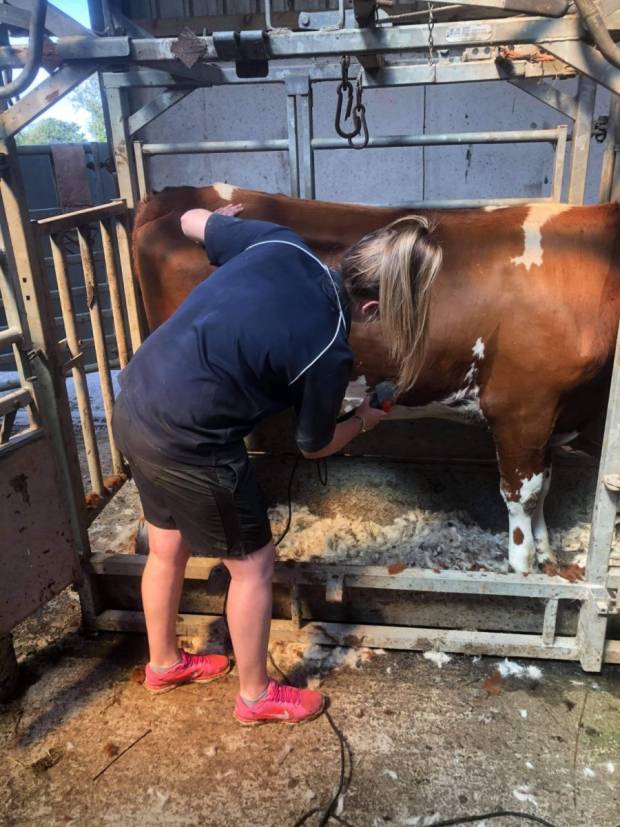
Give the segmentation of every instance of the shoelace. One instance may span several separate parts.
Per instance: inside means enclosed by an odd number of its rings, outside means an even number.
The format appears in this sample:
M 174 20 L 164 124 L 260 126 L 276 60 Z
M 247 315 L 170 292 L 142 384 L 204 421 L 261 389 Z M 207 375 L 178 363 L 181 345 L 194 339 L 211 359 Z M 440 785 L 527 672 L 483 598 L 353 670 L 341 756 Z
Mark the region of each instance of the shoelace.
M 301 691 L 295 687 L 285 685 L 273 682 L 270 701 L 271 700 L 278 703 L 298 705 L 301 700 Z

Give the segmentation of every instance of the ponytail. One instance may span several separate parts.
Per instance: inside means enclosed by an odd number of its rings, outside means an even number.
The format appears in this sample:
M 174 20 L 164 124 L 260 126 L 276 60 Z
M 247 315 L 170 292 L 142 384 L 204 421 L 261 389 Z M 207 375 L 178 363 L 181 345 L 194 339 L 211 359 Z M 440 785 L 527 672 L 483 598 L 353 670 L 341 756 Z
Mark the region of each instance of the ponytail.
M 391 355 L 398 367 L 397 388 L 402 393 L 414 385 L 422 366 L 427 336 L 431 289 L 442 263 L 442 251 L 433 235 L 436 226 L 426 217 L 411 215 L 399 219 L 364 238 L 346 253 L 342 263 L 342 270 L 346 285 L 353 298 L 361 300 L 376 299 L 378 294 L 380 316 Z

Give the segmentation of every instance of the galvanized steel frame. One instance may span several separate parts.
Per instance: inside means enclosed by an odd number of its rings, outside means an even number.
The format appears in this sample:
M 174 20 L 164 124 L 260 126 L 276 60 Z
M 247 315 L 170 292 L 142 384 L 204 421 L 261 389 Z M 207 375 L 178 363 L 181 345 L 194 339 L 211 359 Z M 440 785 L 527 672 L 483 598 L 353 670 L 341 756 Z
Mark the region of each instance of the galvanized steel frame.
M 258 146 L 249 142 L 208 142 L 192 149 L 200 151 L 289 151 L 291 194 L 312 198 L 315 190 L 313 166 L 314 151 L 342 146 L 339 142 L 312 137 L 312 83 L 339 79 L 339 65 L 329 59 L 346 53 L 367 61 L 373 56 L 406 53 L 410 64 L 381 68 L 365 73 L 368 87 L 506 79 L 574 120 L 567 199 L 573 204 L 583 201 L 594 96 L 593 79 L 620 95 L 620 74 L 583 40 L 584 28 L 575 14 L 557 20 L 521 17 L 458 24 L 436 23 L 433 37 L 441 59 L 430 63 L 424 59 L 428 36 L 426 24 L 385 28 L 310 32 L 270 31 L 265 38 L 266 57 L 272 61 L 267 78 L 241 80 L 221 61 L 213 37 L 203 37 L 204 59 L 192 72 L 179 65 L 172 50 L 176 38 L 95 37 L 91 34 L 59 39 L 55 49 L 62 66 L 50 79 L 0 116 L 0 129 L 5 138 L 5 152 L 15 161 L 10 137 L 96 69 L 130 68 L 126 71 L 103 74 L 120 192 L 131 211 L 147 186 L 143 157 L 155 153 L 157 146 L 132 141 L 137 132 L 196 87 L 235 83 L 285 83 L 288 139 Z M 608 557 L 617 499 L 614 481 L 620 470 L 620 344 L 617 350 L 585 582 L 571 584 L 533 574 L 527 581 L 514 576 L 408 570 L 396 579 L 363 567 L 299 566 L 294 569 L 277 566 L 276 579 L 286 577 L 291 589 L 291 621 L 281 635 L 310 635 L 327 643 L 361 636 L 367 645 L 394 645 L 398 648 L 418 648 L 422 642 L 455 651 L 514 654 L 579 660 L 585 670 L 597 671 L 604 659 L 620 661 L 618 642 L 605 643 L 607 614 L 614 610 L 609 589 L 617 587 L 619 578 L 608 579 Z M 324 582 L 328 599 L 342 599 L 343 590 L 364 584 L 413 591 L 427 590 L 456 593 L 537 594 L 547 603 L 541 637 L 515 634 L 353 626 L 313 623 L 296 628 L 300 616 L 298 590 L 307 578 Z M 573 99 L 544 83 L 545 69 L 516 59 L 507 71 L 491 59 L 472 61 L 464 59 L 472 46 L 488 47 L 501 43 L 538 44 L 581 73 L 578 97 Z M 127 225 L 119 235 L 124 286 L 132 317 L 131 344 L 135 350 L 142 338 L 137 295 L 129 267 Z M 617 158 L 618 102 L 614 97 L 611 128 L 606 151 L 600 194 L 617 194 L 619 176 Z M 562 640 L 554 634 L 559 599 L 582 601 L 577 637 Z M 22 256 L 30 245 L 26 217 L 17 208 L 13 189 L 1 191 L 16 223 L 10 241 Z M 102 612 L 95 620 L 92 610 L 89 619 L 101 628 L 134 628 L 142 623 L 137 613 Z M 114 566 L 128 576 L 138 576 L 142 560 L 107 556 L 90 562 L 101 575 Z M 162 93 L 152 102 L 130 114 L 126 90 L 133 85 L 162 88 Z M 543 137 L 557 144 L 553 198 L 559 200 L 566 129 Z M 449 136 L 395 137 L 373 141 L 374 147 L 449 141 Z M 14 50 L 0 49 L 0 66 L 22 66 L 24 57 Z M 191 561 L 187 576 L 206 577 L 206 563 Z M 65 485 L 77 506 L 75 480 L 67 473 Z M 559 63 L 549 72 L 553 76 L 574 74 Z M 620 29 L 620 10 L 607 17 L 612 28 Z M 37 276 L 36 265 L 30 257 L 26 263 L 29 279 Z M 184 626 L 209 622 L 198 617 L 182 619 Z M 500 134 L 475 135 L 480 140 L 503 140 Z M 58 435 L 58 449 L 70 444 L 70 437 Z M 281 59 L 301 60 L 299 65 L 280 64 Z M 535 140 L 534 136 L 519 134 L 519 140 Z M 284 622 L 274 622 L 276 634 Z M 473 135 L 457 136 L 464 142 Z

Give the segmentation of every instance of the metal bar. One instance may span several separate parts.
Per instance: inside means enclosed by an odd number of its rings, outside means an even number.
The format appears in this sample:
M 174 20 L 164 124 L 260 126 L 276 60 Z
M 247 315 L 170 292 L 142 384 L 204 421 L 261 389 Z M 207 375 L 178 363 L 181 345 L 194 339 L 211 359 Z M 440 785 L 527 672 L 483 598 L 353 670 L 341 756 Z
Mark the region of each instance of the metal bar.
M 115 251 L 115 235 L 112 231 L 110 218 L 100 219 L 99 225 L 108 284 L 111 308 L 117 345 L 118 357 L 121 367 L 125 367 L 129 359 L 129 355 L 121 295 Z
M 97 362 L 99 369 L 99 377 L 113 467 L 116 473 L 120 473 L 123 469 L 123 460 L 120 452 L 116 445 L 112 429 L 112 418 L 114 399 L 114 395 L 105 338 L 99 298 L 96 283 L 96 279 L 90 239 L 83 228 L 77 228 L 84 280 L 87 293 L 87 301 L 90 314 Z
M 93 63 L 79 63 L 79 64 L 63 66 L 42 82 L 15 104 L 0 114 L 0 132 L 3 138 L 7 138 L 16 134 L 51 107 L 61 98 L 85 80 L 97 69 L 97 65 Z
M 620 94 L 620 71 L 609 64 L 596 49 L 583 42 L 563 42 L 559 41 L 551 42 L 545 40 L 539 43 L 540 47 L 550 52 L 573 67 L 583 76 L 589 77 L 616 94 Z
M 582 76 L 579 80 L 578 93 L 578 110 L 573 129 L 571 148 L 570 169 L 567 198 L 569 203 L 582 204 L 584 199 L 587 177 L 588 166 L 596 92 L 596 84 L 591 78 Z
M 83 365 L 77 361 L 71 370 L 73 378 L 90 480 L 92 488 L 100 497 L 106 494 L 105 489 L 88 388 Z M 82 348 L 77 328 L 73 299 L 62 238 L 52 235 L 50 241 L 55 273 L 68 348 L 72 357 L 77 356 Z
M 288 145 L 288 152 L 290 183 L 290 195 L 293 197 L 299 197 L 299 166 L 298 143 L 296 97 L 294 93 L 287 93 L 286 106 Z
M 180 143 L 143 143 L 141 147 L 143 156 L 210 153 L 245 152 L 264 152 L 288 150 L 289 146 L 288 139 L 271 139 L 262 141 L 246 140 L 224 141 L 200 141 Z
M 301 197 L 309 199 L 315 199 L 315 174 L 313 144 L 313 105 L 312 86 L 308 80 L 306 93 L 297 95 L 297 107 L 300 114 L 301 129 L 300 134 L 300 163 L 301 185 Z
M 146 126 L 157 117 L 162 114 L 193 91 L 191 87 L 183 89 L 166 89 L 157 96 L 128 117 L 128 129 L 130 136 L 134 136 L 137 132 Z
M 383 148 L 417 146 L 446 146 L 476 144 L 497 144 L 551 142 L 557 143 L 560 139 L 562 131 L 558 128 L 541 130 L 520 130 L 501 132 L 476 132 L 466 133 L 381 136 L 369 139 L 368 148 Z M 338 138 L 317 138 L 312 140 L 312 149 L 317 150 L 350 149 L 350 146 L 346 140 Z
M 21 94 L 32 82 L 40 69 L 45 33 L 45 17 L 47 5 L 47 0 L 33 0 L 29 23 L 28 42 L 28 54 L 23 68 L 18 76 L 0 87 L 0 100 L 6 100 Z
M 9 441 L 17 414 L 18 408 L 5 414 L 3 420 L 2 424 L 0 427 L 0 445 L 6 445 Z
M 386 204 L 382 201 L 381 206 L 399 207 L 409 209 L 456 209 L 475 208 L 487 206 L 516 206 L 524 204 L 543 203 L 553 203 L 552 197 L 530 198 L 524 198 L 492 198 L 470 199 L 435 199 L 424 201 L 401 202 L 392 204 Z
M 550 646 L 554 643 L 556 632 L 557 617 L 559 602 L 557 598 L 552 598 L 546 602 L 543 622 L 542 641 L 545 646 Z
M 17 390 L 6 394 L 0 397 L 0 416 L 4 416 L 20 408 L 26 407 L 32 403 L 32 397 L 30 391 L 24 387 Z
M 577 114 L 577 100 L 572 96 L 549 84 L 544 82 L 540 79 L 528 78 L 523 78 L 519 79 L 511 79 L 510 83 L 549 106 L 574 120 Z
M 611 490 L 605 484 L 605 477 L 612 474 L 620 474 L 620 327 L 617 336 L 613 370 L 602 450 L 593 511 L 590 539 L 586 562 L 586 578 L 596 584 L 605 585 L 608 573 L 609 560 L 618 508 L 618 493 Z M 581 662 L 584 669 L 595 670 L 600 668 L 607 626 L 607 615 L 601 613 L 601 607 L 594 598 L 584 603 L 580 611 L 578 626 L 578 636 Z
M 134 209 L 138 199 L 138 190 L 133 153 L 130 151 L 131 137 L 129 133 L 127 120 L 128 116 L 126 96 L 126 90 L 121 89 L 109 88 L 104 84 L 105 93 L 109 110 L 112 135 L 112 140 L 119 192 L 120 196 L 126 200 L 127 205 L 130 210 Z
M 48 1 L 45 22 L 45 28 L 54 35 L 58 37 L 71 36 L 89 36 L 94 37 L 94 33 L 88 28 L 81 24 L 69 15 L 63 12 L 54 5 Z M 11 7 L 12 6 L 25 11 L 30 11 L 32 7 L 32 0 L 10 0 Z
M 124 199 L 115 199 L 109 203 L 45 218 L 39 219 L 37 223 L 41 231 L 48 233 L 56 233 L 69 231 L 108 217 L 125 213 L 127 209 Z
M 117 240 L 117 246 L 123 283 L 123 288 L 128 321 L 131 346 L 134 354 L 140 346 L 143 340 L 143 328 L 140 313 L 140 300 L 138 288 L 133 274 L 128 227 L 126 223 L 127 216 L 114 216 L 114 221 Z
M 428 28 L 426 24 L 418 24 L 379 29 L 375 28 L 294 32 L 283 30 L 271 32 L 267 38 L 267 50 L 272 59 L 337 55 L 378 54 L 388 52 L 405 52 L 428 49 Z M 434 25 L 433 36 L 435 48 L 447 47 L 502 44 L 514 42 L 521 43 L 536 43 L 542 40 L 550 42 L 580 40 L 584 29 L 578 15 L 566 15 L 558 20 L 541 19 L 536 17 L 513 17 L 461 23 L 439 22 Z M 134 60 L 154 62 L 174 60 L 172 48 L 177 38 L 150 38 L 131 40 L 131 55 Z M 205 47 L 204 60 L 220 61 L 211 36 L 200 38 Z M 79 44 L 86 58 L 88 55 L 88 42 Z
M 571 661 L 579 659 L 575 638 L 563 636 L 557 637 L 553 646 L 544 646 L 539 635 L 461 630 L 337 623 L 318 621 L 304 622 L 298 630 L 291 621 L 274 619 L 271 623 L 271 640 L 311 643 L 321 645 L 353 645 L 374 648 L 384 648 L 407 651 L 425 650 L 435 648 L 449 653 L 490 655 L 505 657 L 524 657 Z M 96 628 L 106 631 L 144 632 L 145 627 L 143 612 L 124 610 L 107 610 L 96 618 Z M 180 614 L 178 615 L 176 631 L 178 635 L 192 635 L 205 633 L 214 622 L 221 622 L 221 615 Z
M 565 165 L 568 135 L 568 127 L 565 125 L 558 127 L 560 135 L 555 148 L 553 174 L 551 189 L 551 196 L 552 200 L 559 202 L 562 198 Z
M 139 197 L 143 200 L 146 196 L 148 191 L 147 177 L 144 156 L 142 149 L 143 145 L 140 141 L 133 142 L 134 158 Z
M 561 78 L 574 77 L 576 71 L 560 60 L 538 65 L 526 60 L 513 60 L 508 67 L 490 58 L 477 61 L 441 60 L 431 68 L 426 60 L 413 64 L 388 65 L 367 74 L 363 83 L 369 87 L 392 87 L 418 85 L 432 83 L 452 83 L 506 80 L 530 77 L 540 83 L 541 78 Z M 317 61 L 310 64 L 297 64 L 282 66 L 275 63 L 270 63 L 269 74 L 264 78 L 238 78 L 234 68 L 212 65 L 213 75 L 210 85 L 284 83 L 292 76 L 308 75 L 312 82 L 326 82 L 340 80 L 341 70 L 339 63 L 324 61 Z M 137 67 L 129 71 L 105 74 L 107 88 L 166 87 L 183 84 L 166 70 Z M 195 88 L 201 84 L 195 83 L 189 88 Z
M 23 340 L 22 331 L 20 327 L 12 326 L 0 331 L 0 345 L 4 346 L 22 342 Z
M 344 588 L 374 588 L 386 590 L 431 592 L 483 596 L 491 595 L 551 599 L 588 600 L 592 593 L 592 584 L 582 581 L 572 583 L 560 577 L 533 573 L 526 578 L 517 574 L 503 574 L 491 572 L 464 572 L 453 570 L 443 570 L 436 572 L 430 569 L 408 568 L 392 576 L 384 566 L 371 566 L 311 563 L 296 563 L 294 567 L 287 563 L 275 561 L 274 583 L 324 586 L 330 577 L 342 578 Z M 92 569 L 99 574 L 140 576 L 146 561 L 146 555 L 96 554 L 91 557 Z M 185 575 L 187 579 L 207 579 L 210 572 L 218 563 L 217 558 L 193 557 L 188 563 Z M 601 588 L 596 594 L 600 598 L 605 591 Z
M 599 201 L 603 203 L 620 199 L 620 96 L 612 95 L 610 105 L 608 131 L 603 154 L 599 195 Z

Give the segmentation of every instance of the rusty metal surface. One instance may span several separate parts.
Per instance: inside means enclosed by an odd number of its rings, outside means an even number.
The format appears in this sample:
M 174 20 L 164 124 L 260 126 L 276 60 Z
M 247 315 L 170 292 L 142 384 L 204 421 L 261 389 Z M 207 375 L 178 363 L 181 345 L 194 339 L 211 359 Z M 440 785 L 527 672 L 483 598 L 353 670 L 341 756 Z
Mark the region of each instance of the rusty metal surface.
M 0 635 L 5 634 L 21 621 L 78 577 L 78 560 L 72 541 L 72 532 L 61 489 L 55 473 L 52 455 L 48 439 L 42 438 L 6 454 L 0 461 L 0 556 L 2 576 L 0 580 Z
M 92 198 L 86 165 L 83 144 L 51 144 L 51 151 L 55 173 L 56 185 L 60 208 L 70 208 L 74 209 L 92 205 Z

